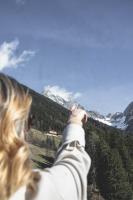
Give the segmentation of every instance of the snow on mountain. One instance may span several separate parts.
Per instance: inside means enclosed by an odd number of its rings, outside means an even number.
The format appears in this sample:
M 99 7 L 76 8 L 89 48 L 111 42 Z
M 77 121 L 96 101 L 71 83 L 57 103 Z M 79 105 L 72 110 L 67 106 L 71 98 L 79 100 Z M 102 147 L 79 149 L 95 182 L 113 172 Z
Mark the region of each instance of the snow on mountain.
M 72 94 L 74 93 L 69 92 L 64 89 L 60 88 L 57 86 L 49 86 L 45 87 L 43 92 L 41 93 L 45 96 L 51 99 L 57 103 L 63 106 L 68 109 L 74 104 L 81 108 L 85 109 L 82 105 L 78 104 L 76 100 L 77 97 L 80 96 L 80 93 Z M 123 130 L 127 128 L 127 124 L 125 122 L 126 116 L 123 114 L 125 113 L 117 112 L 114 114 L 110 113 L 107 115 L 102 115 L 99 113 L 95 111 L 88 111 L 86 110 L 90 117 L 100 122 L 108 125 L 111 126 L 121 129 L 123 129 Z
M 98 119 L 97 120 L 102 122 L 103 123 L 108 125 L 111 126 L 121 129 L 124 129 L 122 130 L 126 129 L 127 125 L 126 126 L 125 121 L 126 117 L 123 115 L 116 118 L 113 117 L 117 114 L 113 114 L 115 115 L 111 115 L 113 116 L 111 117 L 110 118 L 105 116 L 106 117 L 102 120 Z
M 127 126 L 125 122 L 126 116 L 124 116 L 124 114 L 120 112 L 116 112 L 115 114 L 108 113 L 110 114 L 104 116 L 104 115 L 99 114 L 98 112 L 90 111 L 89 112 L 90 117 L 100 122 L 108 125 L 111 126 L 121 129 L 124 129 L 122 130 L 126 129 Z
M 68 109 L 70 109 L 70 107 L 74 104 L 78 105 L 78 103 L 76 101 L 77 98 L 81 96 L 82 95 L 78 92 L 79 93 L 74 93 L 66 91 L 64 88 L 60 88 L 59 86 L 51 86 L 49 85 L 45 87 L 42 93 L 45 96 L 51 99 L 61 105 Z

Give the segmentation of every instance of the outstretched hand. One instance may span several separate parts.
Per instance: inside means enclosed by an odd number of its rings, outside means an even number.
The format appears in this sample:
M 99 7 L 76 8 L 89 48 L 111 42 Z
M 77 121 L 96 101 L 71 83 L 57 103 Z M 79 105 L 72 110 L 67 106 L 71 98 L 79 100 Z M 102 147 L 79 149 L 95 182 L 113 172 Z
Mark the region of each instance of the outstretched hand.
M 68 120 L 68 123 L 74 123 L 82 125 L 81 126 L 86 123 L 88 119 L 88 115 L 86 111 L 80 108 L 78 108 L 74 105 L 73 107 L 72 105 L 71 112 L 71 113 Z

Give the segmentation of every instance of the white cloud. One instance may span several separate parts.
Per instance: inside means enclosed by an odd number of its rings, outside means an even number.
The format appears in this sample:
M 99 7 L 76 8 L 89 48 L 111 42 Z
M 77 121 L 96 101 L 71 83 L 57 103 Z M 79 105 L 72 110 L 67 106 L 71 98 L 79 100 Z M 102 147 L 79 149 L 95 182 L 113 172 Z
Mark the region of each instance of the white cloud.
M 20 5 L 24 5 L 26 2 L 26 0 L 16 0 L 16 4 Z
M 17 39 L 13 41 L 8 43 L 9 42 L 5 42 L 0 45 L 0 70 L 2 70 L 7 67 L 16 67 L 21 64 L 22 64 L 27 61 L 33 56 L 35 55 L 35 51 L 24 50 L 20 55 L 17 55 L 16 51 L 18 48 L 19 44 L 19 40 Z
M 49 86 L 45 86 L 44 89 L 43 95 L 44 94 L 46 94 L 48 92 L 52 93 L 53 95 L 61 97 L 65 100 L 67 101 L 74 100 L 80 97 L 81 95 L 81 93 L 77 92 L 75 93 L 67 91 L 65 88 L 62 88 L 56 85 L 54 86 L 47 85 Z

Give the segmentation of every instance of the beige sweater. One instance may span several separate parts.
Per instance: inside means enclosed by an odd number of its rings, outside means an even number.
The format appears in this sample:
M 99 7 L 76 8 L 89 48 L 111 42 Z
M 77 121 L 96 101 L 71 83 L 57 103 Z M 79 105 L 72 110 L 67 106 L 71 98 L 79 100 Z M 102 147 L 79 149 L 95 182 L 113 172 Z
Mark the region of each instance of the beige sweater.
M 76 124 L 70 124 L 68 125 L 67 125 L 63 132 L 63 138 L 62 145 L 59 149 L 54 163 L 52 167 L 50 168 L 46 168 L 45 171 L 40 171 L 41 177 L 41 179 L 39 183 L 39 187 L 38 192 L 34 200 L 87 200 L 87 175 L 90 168 L 91 161 L 90 158 L 84 149 L 85 145 L 85 135 L 84 130 L 80 125 Z M 22 187 L 9 199 L 12 200 L 30 200 L 33 198 L 28 197 L 27 199 L 25 196 L 26 187 Z M 79 141 L 77 142 L 72 142 L 74 141 Z

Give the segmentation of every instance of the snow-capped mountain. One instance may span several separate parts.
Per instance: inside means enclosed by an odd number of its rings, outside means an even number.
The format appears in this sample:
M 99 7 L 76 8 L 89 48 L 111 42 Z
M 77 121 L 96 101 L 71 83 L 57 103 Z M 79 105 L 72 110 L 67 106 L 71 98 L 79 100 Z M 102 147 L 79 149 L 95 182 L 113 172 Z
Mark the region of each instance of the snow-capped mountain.
M 93 117 L 92 118 L 103 123 L 108 125 L 111 126 L 121 129 L 123 129 L 123 130 L 127 128 L 126 121 L 125 123 L 126 116 L 124 116 L 124 114 L 120 112 L 116 112 L 115 114 L 111 114 L 111 113 L 105 116 L 104 115 L 100 115 L 98 114 L 97 116 Z
M 100 122 L 108 125 L 111 126 L 121 129 L 123 129 L 123 130 L 127 128 L 128 124 L 126 120 L 127 118 L 126 112 L 119 112 L 113 113 L 115 114 L 110 113 L 107 115 L 102 115 L 99 113 L 95 111 L 88 111 L 86 110 L 90 117 L 94 119 L 95 120 L 100 121 Z M 65 98 L 60 95 L 54 94 L 53 93 L 50 89 L 48 89 L 43 92 L 43 95 L 51 99 L 61 105 L 68 109 L 70 109 L 70 107 L 74 104 L 75 104 L 79 107 L 85 109 L 82 105 L 78 104 L 70 95 L 69 98 Z M 129 115 L 129 112 L 128 113 Z M 132 117 L 133 119 L 133 116 Z
M 128 125 L 126 130 L 129 132 L 133 132 L 133 102 L 131 102 L 125 110 L 124 112 L 124 116 L 126 116 L 125 123 Z
M 70 108 L 74 103 L 77 104 L 70 96 L 69 98 L 67 97 L 68 98 L 63 97 L 60 95 L 54 94 L 50 89 L 46 89 L 48 90 L 45 90 L 42 94 L 47 97 L 51 99 L 61 105 L 68 109 L 70 109 Z

